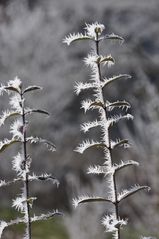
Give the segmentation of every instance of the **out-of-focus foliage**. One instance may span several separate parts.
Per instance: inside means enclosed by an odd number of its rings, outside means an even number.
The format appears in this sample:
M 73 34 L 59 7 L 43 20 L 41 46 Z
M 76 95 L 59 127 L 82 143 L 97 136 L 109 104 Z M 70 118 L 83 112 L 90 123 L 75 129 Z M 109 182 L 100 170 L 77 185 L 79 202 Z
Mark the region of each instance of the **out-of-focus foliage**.
M 56 218 L 49 220 L 46 222 L 47 221 L 36 223 L 35 222 L 32 228 L 32 238 L 35 239 L 41 239 L 45 238 L 50 239 L 68 239 L 69 237 L 66 229 L 61 218 Z M 12 238 L 21 239 L 23 235 L 24 227 L 24 225 L 20 224 L 16 226 L 13 226 L 4 231 L 4 236 L 3 234 L 2 239 L 8 239 Z M 3 208 L 1 208 L 1 216 L 6 220 L 8 221 L 17 216 L 17 212 L 16 214 L 14 210 L 7 210 Z
M 46 182 L 42 189 L 40 184 L 32 186 L 34 191 L 41 199 L 36 206 L 51 208 L 52 206 L 69 210 L 72 196 L 76 196 L 83 184 L 92 192 L 95 187 L 90 182 L 98 183 L 100 179 L 96 178 L 90 180 L 86 177 L 84 172 L 89 164 L 97 163 L 100 158 L 100 152 L 96 156 L 94 151 L 86 153 L 84 159 L 72 151 L 84 135 L 79 133 L 79 123 L 84 122 L 86 118 L 80 110 L 80 96 L 76 97 L 73 92 L 74 81 L 85 81 L 88 76 L 80 60 L 86 53 L 88 48 L 85 44 L 68 49 L 61 43 L 64 36 L 70 32 L 80 31 L 85 22 L 90 23 L 97 21 L 105 24 L 107 33 L 114 32 L 124 37 L 125 43 L 122 47 L 111 44 L 103 46 L 105 53 L 111 53 L 115 58 L 118 64 L 107 72 L 107 76 L 122 73 L 129 73 L 133 76 L 131 80 L 110 87 L 111 94 L 106 92 L 108 98 L 113 94 L 113 100 L 120 99 L 126 99 L 130 101 L 133 107 L 134 123 L 127 126 L 121 125 L 123 129 L 120 133 L 132 140 L 132 151 L 129 150 L 126 156 L 120 156 L 136 160 L 142 165 L 139 171 L 131 172 L 136 178 L 131 178 L 131 173 L 125 171 L 125 175 L 119 178 L 127 187 L 131 181 L 147 184 L 152 187 L 150 194 L 142 200 L 139 195 L 128 201 L 128 207 L 122 208 L 123 216 L 129 214 L 134 225 L 134 231 L 143 228 L 143 236 L 158 233 L 159 217 L 159 181 L 158 177 L 159 171 L 158 161 L 159 117 L 158 77 L 159 69 L 159 33 L 158 29 L 159 17 L 158 11 L 159 5 L 158 0 L 107 0 L 79 0 L 35 0 L 9 0 L 0 2 L 0 63 L 1 83 L 12 79 L 18 74 L 24 81 L 24 85 L 35 84 L 43 86 L 45 90 L 43 96 L 37 93 L 33 98 L 27 98 L 28 102 L 31 106 L 35 104 L 41 108 L 47 108 L 52 114 L 46 129 L 42 126 L 46 123 L 34 115 L 31 133 L 40 134 L 39 130 L 43 129 L 44 136 L 56 142 L 57 152 L 50 160 L 50 156 L 35 147 L 30 149 L 35 160 L 33 166 L 40 174 L 43 170 L 50 172 L 55 172 L 55 176 L 62 182 L 57 191 Z M 0 155 L 0 172 L 1 178 L 11 178 L 11 157 L 14 153 L 11 148 L 8 154 Z M 13 197 L 18 191 L 18 187 L 13 189 L 9 188 L 8 192 L 0 191 L 2 205 L 8 205 L 7 199 Z M 71 220 L 70 231 L 76 229 L 76 234 L 80 235 L 80 227 L 73 225 L 75 220 Z M 85 219 L 91 228 L 97 228 L 98 217 L 94 223 L 89 219 Z M 55 196 L 46 198 L 43 194 L 48 192 L 48 187 Z M 4 99 L 0 104 L 1 110 L 5 108 L 6 103 Z M 1 128 L 1 138 L 5 136 L 6 129 Z M 86 205 L 88 215 L 92 213 Z M 101 192 L 105 186 L 100 188 Z M 83 224 L 87 223 L 82 219 Z M 99 212 L 103 211 L 103 207 Z

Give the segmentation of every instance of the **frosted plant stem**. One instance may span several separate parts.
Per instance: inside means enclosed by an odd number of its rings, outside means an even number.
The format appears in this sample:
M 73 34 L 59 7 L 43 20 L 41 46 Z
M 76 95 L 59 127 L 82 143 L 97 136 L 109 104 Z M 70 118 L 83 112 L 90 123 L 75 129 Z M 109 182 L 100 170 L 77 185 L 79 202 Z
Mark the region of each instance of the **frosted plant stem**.
M 115 204 L 115 209 L 116 219 L 119 220 L 119 209 L 118 205 L 117 192 L 117 187 L 115 175 L 114 173 L 113 177 L 113 181 L 115 196 L 115 201 L 114 206 Z M 120 226 L 117 230 L 117 233 L 118 237 L 116 238 L 120 239 Z M 110 152 L 111 154 L 111 149 Z
M 112 197 L 114 198 L 115 202 L 114 201 L 115 211 L 114 209 L 115 213 L 115 216 L 118 221 L 119 219 L 119 210 L 118 206 L 117 191 L 117 187 L 115 175 L 114 173 L 113 176 L 111 174 L 110 177 L 112 181 L 113 188 L 112 193 L 113 194 Z M 109 157 L 110 165 L 113 166 L 112 153 L 110 139 L 109 133 L 109 129 L 108 128 L 107 137 L 107 142 L 104 142 L 107 144 L 108 141 L 108 153 Z M 100 56 L 99 49 L 99 41 L 98 32 L 96 32 L 96 42 L 95 40 L 96 46 L 96 53 L 99 57 Z M 98 68 L 99 82 L 103 81 L 102 80 L 101 70 L 100 63 L 97 63 Z M 116 237 L 114 238 L 120 239 L 120 226 L 119 228 L 118 226 L 117 231 L 115 235 Z M 105 107 L 105 121 L 109 120 L 108 119 L 107 114 L 107 110 Z M 104 103 L 103 91 L 101 87 L 100 91 L 101 91 L 102 100 Z
M 27 227 L 27 231 L 28 239 L 31 239 L 31 223 L 30 208 L 28 198 L 29 200 L 29 183 L 28 176 L 29 176 L 27 171 L 25 171 L 25 175 L 24 188 L 26 200 L 26 211 L 27 209 L 26 213 Z M 26 122 L 24 106 L 24 100 L 22 90 L 21 88 L 21 94 L 22 110 L 22 116 L 23 130 L 22 128 L 23 132 L 23 149 L 24 163 L 24 167 L 26 170 L 27 166 L 27 150 L 26 133 Z

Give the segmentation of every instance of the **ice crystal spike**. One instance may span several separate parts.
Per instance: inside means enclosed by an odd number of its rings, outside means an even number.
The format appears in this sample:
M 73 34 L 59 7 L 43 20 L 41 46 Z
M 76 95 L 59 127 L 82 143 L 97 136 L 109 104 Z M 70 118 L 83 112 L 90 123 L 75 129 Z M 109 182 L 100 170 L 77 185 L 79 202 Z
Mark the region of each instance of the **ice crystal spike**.
M 138 166 L 138 162 L 132 160 L 122 161 L 118 163 L 113 163 L 118 161 L 113 159 L 114 154 L 112 152 L 116 148 L 120 146 L 127 148 L 130 146 L 128 139 L 118 139 L 114 142 L 111 138 L 111 127 L 116 123 L 122 119 L 133 119 L 133 116 L 128 111 L 131 107 L 130 103 L 124 100 L 117 100 L 113 102 L 109 102 L 105 97 L 105 90 L 108 90 L 108 86 L 122 79 L 129 79 L 132 77 L 127 74 L 121 74 L 108 78 L 103 75 L 103 66 L 108 67 L 115 63 L 115 60 L 111 54 L 104 56 L 106 55 L 101 54 L 101 44 L 105 44 L 107 40 L 116 41 L 123 43 L 124 39 L 120 36 L 113 33 L 111 34 L 104 34 L 105 26 L 97 22 L 85 25 L 84 34 L 82 33 L 73 34 L 66 37 L 64 42 L 68 44 L 81 38 L 88 37 L 93 45 L 91 50 L 84 59 L 84 63 L 89 68 L 91 72 L 89 81 L 85 82 L 75 82 L 75 92 L 78 96 L 83 90 L 89 90 L 90 96 L 88 99 L 82 101 L 81 107 L 85 113 L 89 110 L 96 110 L 98 115 L 97 118 L 90 122 L 83 123 L 81 126 L 81 130 L 85 133 L 89 131 L 90 129 L 98 126 L 98 128 L 101 134 L 100 140 L 85 140 L 74 150 L 82 154 L 88 149 L 97 148 L 101 148 L 103 151 L 103 162 L 99 165 L 90 166 L 87 171 L 88 174 L 93 174 L 102 175 L 106 181 L 108 189 L 106 193 L 103 197 L 97 196 L 96 197 L 82 196 L 73 201 L 73 203 L 76 208 L 79 204 L 95 202 L 111 202 L 109 209 L 111 213 L 103 218 L 102 222 L 107 232 L 112 232 L 112 239 L 118 239 L 122 238 L 121 231 L 122 226 L 127 224 L 127 220 L 120 218 L 119 210 L 120 202 L 139 191 L 149 189 L 149 187 L 136 185 L 128 190 L 123 190 L 120 194 L 118 191 L 118 178 L 116 177 L 117 173 L 121 173 L 123 168 L 126 168 L 130 166 Z M 123 110 L 122 114 L 119 113 Z
M 17 210 L 23 213 L 25 213 L 26 207 L 26 199 L 24 195 L 20 196 L 22 197 L 17 197 L 17 198 L 13 200 L 12 207 L 13 207 Z
M 117 219 L 116 218 L 114 215 L 109 215 L 105 216 L 102 220 L 102 223 L 105 228 L 106 228 L 106 232 L 114 232 L 116 231 L 124 225 L 127 225 L 127 220 L 119 219 L 121 218 Z
M 25 130 L 25 126 L 23 126 L 23 124 L 22 120 L 18 120 L 20 119 L 16 120 L 11 124 L 10 128 L 10 132 L 13 136 L 14 140 L 15 139 L 23 140 L 23 131 Z
M 92 24 L 87 24 L 86 22 L 86 26 L 85 29 L 88 36 L 93 37 L 96 41 L 96 35 L 98 35 L 96 34 L 101 35 L 105 28 L 105 27 L 104 25 L 97 22 L 96 22 Z
M 83 100 L 81 104 L 81 109 L 84 109 L 85 114 L 88 110 L 94 110 L 95 109 L 99 110 L 99 108 L 103 108 L 104 109 L 105 108 L 104 104 L 100 101 L 94 101 L 87 99 L 89 100 Z

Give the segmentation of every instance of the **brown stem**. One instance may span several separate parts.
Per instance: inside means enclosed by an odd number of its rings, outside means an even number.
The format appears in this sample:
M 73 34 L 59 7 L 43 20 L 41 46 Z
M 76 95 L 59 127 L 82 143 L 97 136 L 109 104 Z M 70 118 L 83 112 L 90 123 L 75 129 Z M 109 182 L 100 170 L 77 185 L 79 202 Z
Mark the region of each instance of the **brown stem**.
M 25 113 L 24 100 L 22 90 L 21 88 L 21 96 L 22 112 L 22 121 L 23 125 L 22 128 L 23 126 L 22 132 L 23 130 L 23 148 L 24 164 L 24 170 L 26 170 L 27 166 L 27 150 L 26 133 L 26 122 Z M 31 239 L 31 222 L 30 207 L 28 199 L 29 199 L 29 187 L 28 172 L 26 172 L 25 180 L 24 183 L 24 187 L 26 199 L 27 211 L 27 230 L 28 238 Z

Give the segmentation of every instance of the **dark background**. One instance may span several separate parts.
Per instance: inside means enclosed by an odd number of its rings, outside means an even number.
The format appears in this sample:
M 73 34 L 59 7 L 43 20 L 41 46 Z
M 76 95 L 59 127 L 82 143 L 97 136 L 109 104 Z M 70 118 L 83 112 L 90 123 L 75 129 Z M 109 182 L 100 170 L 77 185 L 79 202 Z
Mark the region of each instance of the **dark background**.
M 14 0 L 0 0 L 0 73 L 1 83 L 5 83 L 18 75 L 26 86 L 30 84 L 43 86 L 43 91 L 34 93 L 26 99 L 29 106 L 45 109 L 51 113 L 51 117 L 31 116 L 32 121 L 28 134 L 46 137 L 57 145 L 57 153 L 49 153 L 43 148 L 36 146 L 28 148 L 33 159 L 32 170 L 38 173 L 46 172 L 52 173 L 62 182 L 58 190 L 54 185 L 47 183 L 33 183 L 31 190 L 39 199 L 35 204 L 35 210 L 40 211 L 45 209 L 58 208 L 65 212 L 64 223 L 71 238 L 102 238 L 106 237 L 99 222 L 102 214 L 107 211 L 104 204 L 79 207 L 76 211 L 72 211 L 72 198 L 82 193 L 101 195 L 105 190 L 105 184 L 100 177 L 86 175 L 87 165 L 98 163 L 102 156 L 101 152 L 89 151 L 82 156 L 72 151 L 84 138 L 95 138 L 97 132 L 92 130 L 91 134 L 83 135 L 80 131 L 80 124 L 96 117 L 94 113 L 86 115 L 80 110 L 80 101 L 88 96 L 85 93 L 77 97 L 73 91 L 75 81 L 87 81 L 90 73 L 82 61 L 91 48 L 87 42 L 75 43 L 69 47 L 62 43 L 63 38 L 70 33 L 81 31 L 86 23 L 91 23 L 97 21 L 104 24 L 106 28 L 106 33 L 115 33 L 124 37 L 125 41 L 123 45 L 111 43 L 102 43 L 102 53 L 111 54 L 117 60 L 114 66 L 103 73 L 108 76 L 125 73 L 131 74 L 132 78 L 127 81 L 121 81 L 112 85 L 105 93 L 105 97 L 110 100 L 123 99 L 127 100 L 131 103 L 134 121 L 128 123 L 122 122 L 112 131 L 112 137 L 121 136 L 129 138 L 133 148 L 126 151 L 119 150 L 114 153 L 114 159 L 136 159 L 140 164 L 139 168 L 127 168 L 119 176 L 119 189 L 127 188 L 136 183 L 149 185 L 152 189 L 149 193 L 141 192 L 126 200 L 121 206 L 121 216 L 129 218 L 129 225 L 128 238 L 139 238 L 141 234 L 155 236 L 159 235 L 159 165 L 159 98 L 158 94 L 159 52 L 159 0 L 97 0 Z M 0 156 L 0 179 L 11 179 L 14 175 L 11 169 L 11 159 L 16 153 L 18 149 L 13 146 Z M 15 193 L 20 194 L 19 185 L 1 189 L 1 207 L 8 208 L 11 204 L 11 199 L 15 197 Z M 8 107 L 7 97 L 1 96 L 0 107 L 2 111 Z M 8 136 L 8 127 L 2 126 L 1 131 L 1 139 Z

